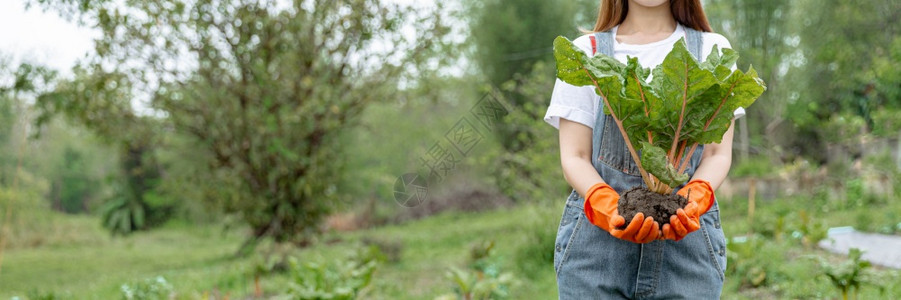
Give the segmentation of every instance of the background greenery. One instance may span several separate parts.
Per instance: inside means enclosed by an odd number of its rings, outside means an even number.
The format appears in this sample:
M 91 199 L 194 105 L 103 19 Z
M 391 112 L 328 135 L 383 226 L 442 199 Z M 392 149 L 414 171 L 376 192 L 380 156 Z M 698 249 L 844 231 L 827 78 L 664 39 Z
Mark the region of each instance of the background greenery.
M 0 62 L 0 298 L 42 299 L 349 298 L 473 298 L 552 299 L 557 296 L 552 263 L 555 231 L 569 189 L 560 172 L 556 130 L 541 121 L 555 80 L 551 42 L 558 34 L 574 38 L 593 25 L 597 1 L 470 0 L 411 6 L 371 0 L 296 0 L 286 6 L 266 1 L 132 1 L 36 0 L 27 3 L 101 32 L 94 52 L 64 75 L 37 62 Z M 830 227 L 852 226 L 861 231 L 901 235 L 901 208 L 894 187 L 899 184 L 901 111 L 901 4 L 888 0 L 858 2 L 826 1 L 705 0 L 711 24 L 741 55 L 740 66 L 755 65 L 769 89 L 738 123 L 734 160 L 729 181 L 718 191 L 724 228 L 730 240 L 725 298 L 841 298 L 843 290 L 864 300 L 901 298 L 900 271 L 871 266 L 817 248 Z M 507 112 L 493 127 L 482 127 L 480 142 L 431 183 L 427 202 L 409 209 L 395 203 L 393 188 L 399 174 L 427 171 L 421 160 L 435 154 L 433 145 L 446 145 L 449 132 L 487 94 L 505 105 Z M 850 275 L 844 286 L 830 279 Z

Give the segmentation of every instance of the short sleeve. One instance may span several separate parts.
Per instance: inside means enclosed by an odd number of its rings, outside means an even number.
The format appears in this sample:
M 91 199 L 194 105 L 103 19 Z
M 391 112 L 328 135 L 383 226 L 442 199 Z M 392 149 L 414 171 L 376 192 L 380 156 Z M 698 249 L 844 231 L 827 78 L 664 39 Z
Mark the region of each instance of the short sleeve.
M 544 120 L 559 130 L 559 119 L 562 118 L 585 125 L 592 129 L 594 125 L 597 106 L 600 99 L 595 93 L 593 87 L 588 86 L 578 87 L 569 84 L 557 79 L 551 98 L 551 102 L 545 115 Z
M 704 33 L 703 52 L 703 56 L 705 60 L 707 56 L 709 56 L 712 51 L 713 46 L 716 45 L 720 49 L 727 48 L 732 49 L 731 44 L 728 39 L 721 35 L 716 33 Z M 744 108 L 740 107 L 734 111 L 734 119 L 738 119 L 745 116 L 746 112 Z M 737 65 L 733 65 L 732 68 L 733 71 L 737 69 Z
M 560 117 L 593 128 L 600 98 L 595 92 L 593 87 L 589 86 L 577 87 L 557 79 L 551 97 L 550 104 L 544 117 L 545 121 L 559 130 Z M 590 41 L 587 34 L 573 41 L 573 44 L 584 52 L 589 54 L 592 52 Z

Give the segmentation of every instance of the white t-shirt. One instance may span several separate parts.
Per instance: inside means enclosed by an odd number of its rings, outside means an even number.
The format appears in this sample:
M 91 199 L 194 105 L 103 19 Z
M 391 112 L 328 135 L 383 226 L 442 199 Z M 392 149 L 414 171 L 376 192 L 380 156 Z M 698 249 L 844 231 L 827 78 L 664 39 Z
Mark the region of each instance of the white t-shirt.
M 593 128 L 600 98 L 595 92 L 593 86 L 576 87 L 557 79 L 551 98 L 551 102 L 544 119 L 549 124 L 559 129 L 559 117 Z M 624 44 L 614 40 L 614 58 L 623 63 L 627 63 L 627 57 L 637 57 L 639 62 L 643 67 L 652 69 L 661 63 L 679 39 L 685 37 L 685 30 L 680 23 L 672 34 L 663 40 L 647 44 L 638 45 Z M 709 55 L 714 44 L 721 48 L 731 48 L 729 41 L 720 34 L 703 32 L 702 61 Z M 589 35 L 583 35 L 573 41 L 574 45 L 590 56 L 592 51 Z M 745 115 L 744 108 L 738 108 L 734 113 L 734 118 L 739 118 Z M 616 35 L 617 27 L 612 28 L 612 34 Z

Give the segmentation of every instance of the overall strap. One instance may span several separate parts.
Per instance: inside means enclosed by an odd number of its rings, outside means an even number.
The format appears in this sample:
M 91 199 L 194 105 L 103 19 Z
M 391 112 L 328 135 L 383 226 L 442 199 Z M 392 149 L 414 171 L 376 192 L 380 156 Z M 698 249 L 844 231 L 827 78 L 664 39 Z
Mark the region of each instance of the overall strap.
M 611 32 L 606 31 L 604 32 L 598 32 L 591 36 L 589 36 L 592 44 L 593 55 L 598 53 L 613 57 L 613 44 L 614 38 Z
M 704 59 L 702 56 L 703 33 L 694 29 L 688 27 L 684 27 L 686 35 L 686 41 L 687 47 L 690 53 L 694 56 L 696 60 L 700 62 Z
M 592 161 L 595 168 L 599 168 L 600 161 L 597 159 L 600 155 L 600 144 L 602 140 L 603 131 L 606 119 L 606 115 L 603 113 L 604 109 L 604 101 L 601 100 L 597 109 L 598 114 L 595 119 L 592 141 Z M 610 31 L 609 31 L 595 33 L 592 37 L 595 41 L 594 45 L 597 47 L 592 50 L 597 54 L 601 54 L 613 57 L 614 53 L 613 45 L 614 37 Z

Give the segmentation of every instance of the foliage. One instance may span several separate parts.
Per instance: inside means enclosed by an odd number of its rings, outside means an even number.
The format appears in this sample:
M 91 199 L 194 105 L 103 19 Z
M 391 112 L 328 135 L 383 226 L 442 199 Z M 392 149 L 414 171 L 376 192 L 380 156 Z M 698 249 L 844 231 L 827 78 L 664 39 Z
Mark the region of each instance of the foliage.
M 28 63 L 23 63 L 15 65 L 5 57 L 0 56 L 0 170 L 4 170 L 0 175 L 0 185 L 11 186 L 13 182 L 13 176 L 11 176 L 19 165 L 19 159 L 22 155 L 21 150 L 25 149 L 20 141 L 30 132 L 23 123 L 28 119 L 22 118 L 29 113 L 26 99 L 35 94 L 45 91 L 57 76 L 56 72 L 40 65 Z
M 162 222 L 142 222 L 143 217 L 133 213 L 138 205 L 143 211 L 151 208 L 145 196 L 152 193 L 161 179 L 161 171 L 154 154 L 160 140 L 160 122 L 154 118 L 141 115 L 135 111 L 130 102 L 135 95 L 127 88 L 132 84 L 123 72 L 106 72 L 99 65 L 88 68 L 79 66 L 73 69 L 75 80 L 59 80 L 53 90 L 40 94 L 36 100 L 35 107 L 39 113 L 34 121 L 37 126 L 43 127 L 49 125 L 54 116 L 61 115 L 66 116 L 68 120 L 90 130 L 116 149 L 121 177 L 117 177 L 110 182 L 119 186 L 115 194 L 106 199 L 105 214 L 109 215 L 111 209 L 120 209 L 119 215 L 131 215 L 132 222 L 126 223 L 122 221 L 112 223 L 105 220 L 102 224 L 106 226 L 118 224 L 107 228 L 115 234 L 127 234 L 137 230 L 147 229 Z M 168 218 L 167 207 L 152 213 L 164 219 Z M 122 199 L 127 199 L 131 204 L 127 206 L 120 205 Z
M 812 143 L 806 136 L 793 134 L 785 103 L 797 99 L 797 89 L 791 83 L 794 74 L 788 74 L 785 69 L 799 65 L 797 43 L 798 39 L 790 19 L 794 2 L 788 1 L 746 0 L 706 0 L 704 7 L 713 30 L 727 37 L 733 49 L 743 54 L 738 61 L 739 66 L 753 64 L 763 80 L 767 83 L 767 91 L 756 101 L 757 105 L 747 108 L 747 115 L 736 121 L 735 147 L 739 163 L 754 153 L 759 153 L 774 159 L 771 163 L 777 163 L 790 158 L 783 145 L 791 143 L 791 139 L 802 139 L 798 144 L 803 142 Z
M 727 245 L 727 265 L 726 276 L 738 282 L 741 287 L 758 287 L 767 285 L 772 279 L 767 277 L 773 277 L 773 269 L 770 260 L 766 259 L 759 251 L 768 249 L 763 247 L 765 242 L 761 239 L 753 236 L 744 240 L 730 239 Z
M 145 211 L 140 202 L 134 201 L 124 197 L 118 197 L 106 202 L 100 209 L 101 217 L 101 221 L 104 227 L 111 231 L 114 235 L 119 234 L 127 234 L 139 229 L 144 228 L 145 224 Z
M 535 62 L 530 73 L 514 75 L 512 80 L 501 86 L 501 90 L 491 94 L 499 97 L 509 105 L 517 101 L 511 97 L 519 97 L 520 106 L 511 110 L 503 119 L 506 127 L 513 128 L 518 132 L 514 138 L 517 142 L 527 146 L 515 151 L 510 151 L 503 144 L 496 156 L 488 156 L 489 163 L 501 165 L 492 169 L 498 185 L 503 193 L 520 202 L 531 201 L 542 201 L 559 198 L 567 194 L 569 187 L 565 182 L 560 168 L 558 138 L 556 129 L 546 124 L 541 117 L 547 108 L 547 94 L 554 86 L 552 65 L 543 61 Z M 502 133 L 506 129 L 500 129 Z
M 578 33 L 577 28 L 594 23 L 597 1 L 588 0 L 570 1 L 558 3 L 536 0 L 490 0 L 488 1 L 466 1 L 469 26 L 469 42 L 477 48 L 473 53 L 474 60 L 489 83 L 496 87 L 503 85 L 514 78 L 518 74 L 530 74 L 535 64 L 540 61 L 548 63 L 552 60 L 552 49 L 546 43 L 562 33 L 573 34 Z M 522 106 L 526 99 L 514 96 L 514 104 L 517 108 Z M 516 92 L 509 95 L 518 95 Z
M 844 300 L 849 299 L 849 295 L 853 295 L 853 299 L 858 299 L 857 295 L 861 286 L 870 283 L 871 279 L 867 271 L 872 266 L 869 262 L 861 259 L 862 251 L 856 248 L 849 249 L 849 260 L 837 265 L 819 258 L 822 275 L 828 278 L 834 287 L 839 290 Z
M 523 246 L 518 248 L 513 258 L 519 263 L 517 263 L 518 270 L 529 279 L 535 279 L 543 272 L 547 270 L 553 270 L 553 259 L 555 251 L 556 230 L 560 220 L 559 207 L 545 204 L 541 204 L 541 206 L 529 209 L 526 214 L 526 219 L 532 220 L 524 226 L 523 241 Z
M 885 106 L 881 109 L 877 109 L 872 113 L 877 113 L 885 110 L 889 108 L 897 109 L 901 108 L 901 103 L 897 100 L 901 98 L 901 70 L 897 66 L 897 62 L 901 60 L 901 37 L 895 36 L 893 41 L 891 41 L 890 45 L 886 45 L 887 49 L 885 53 L 873 57 L 873 62 L 875 77 L 875 84 L 874 89 L 881 101 L 886 101 Z M 873 127 L 874 132 L 880 129 L 891 130 L 886 128 L 880 128 L 879 124 L 874 122 Z
M 828 228 L 821 220 L 812 218 L 806 210 L 799 210 L 800 225 L 798 231 L 801 235 L 802 244 L 809 249 L 817 245 L 822 240 L 826 239 L 828 236 Z
M 455 267 L 451 267 L 445 275 L 447 279 L 454 283 L 454 295 L 448 294 L 437 297 L 436 299 L 462 299 L 467 300 L 480 299 L 504 299 L 510 296 L 510 290 L 517 282 L 512 273 L 502 273 L 494 253 L 495 242 L 491 240 L 483 240 L 472 245 L 470 249 L 470 267 L 466 269 L 462 269 Z
M 877 137 L 882 137 L 897 138 L 900 131 L 901 133 L 901 121 L 896 117 L 899 113 L 899 109 L 884 108 L 876 111 L 871 114 L 871 117 L 873 121 L 872 134 Z M 897 82 L 901 82 L 900 78 Z
M 38 287 L 42 291 L 68 291 L 73 299 L 93 298 L 112 299 L 121 298 L 121 283 L 133 282 L 136 274 L 164 275 L 180 298 L 199 298 L 206 291 L 217 290 L 233 299 L 252 297 L 254 258 L 230 258 L 232 249 L 241 243 L 242 234 L 237 231 L 224 231 L 210 224 L 173 226 L 171 222 L 160 229 L 122 239 L 110 239 L 94 220 L 86 216 L 56 213 L 35 219 L 56 222 L 59 227 L 77 227 L 81 229 L 67 233 L 78 237 L 58 237 L 65 240 L 48 241 L 44 245 L 9 251 L 0 280 L 0 298 L 27 295 L 27 291 Z M 557 299 L 553 267 L 536 269 L 532 275 L 518 268 L 525 263 L 518 254 L 523 248 L 532 247 L 533 240 L 522 238 L 530 234 L 531 226 L 523 226 L 523 219 L 511 216 L 549 215 L 550 223 L 557 223 L 563 203 L 547 206 L 523 205 L 504 210 L 474 213 L 447 213 L 405 223 L 330 235 L 328 243 L 321 243 L 302 249 L 293 249 L 295 258 L 322 262 L 338 261 L 347 257 L 347 249 L 359 247 L 360 241 L 367 237 L 403 242 L 404 248 L 400 262 L 379 265 L 363 298 L 430 299 L 451 292 L 453 283 L 444 276 L 452 265 L 465 271 L 471 270 L 470 247 L 460 247 L 473 241 L 473 236 L 494 241 L 492 260 L 502 273 L 510 273 L 523 282 L 509 289 L 511 299 Z M 794 239 L 778 241 L 769 236 L 757 235 L 743 245 L 737 237 L 746 233 L 743 202 L 732 198 L 720 197 L 723 227 L 729 240 L 727 255 L 728 261 L 723 299 L 818 299 L 839 297 L 827 279 L 812 275 L 820 272 L 816 260 L 800 259 L 807 255 L 816 255 L 832 261 L 839 261 L 840 257 L 815 248 L 807 249 Z M 896 270 L 870 268 L 882 280 L 875 283 L 885 287 L 884 295 L 871 286 L 860 289 L 860 299 L 895 299 L 901 296 L 901 286 L 897 285 L 900 273 Z M 757 216 L 773 215 L 779 211 L 796 211 L 814 206 L 806 197 L 759 200 Z M 895 201 L 872 207 L 833 209 L 827 222 L 837 227 L 859 211 L 898 211 L 901 202 Z M 260 277 L 263 295 L 276 297 L 295 280 L 290 272 L 277 272 Z M 747 283 L 758 273 L 741 271 L 758 266 L 767 273 L 765 283 L 755 288 Z M 756 227 L 774 218 L 754 220 Z M 798 219 L 796 213 L 790 213 L 788 220 Z M 797 222 L 789 221 L 788 227 L 797 228 Z M 70 268 L 58 269 L 63 263 Z
M 895 41 L 901 33 L 901 26 L 897 21 L 901 7 L 901 3 L 889 0 L 877 0 L 859 3 L 849 3 L 833 0 L 824 1 L 807 0 L 793 2 L 792 18 L 798 39 L 798 48 L 802 63 L 792 70 L 799 98 L 789 102 L 787 119 L 792 120 L 800 133 L 809 138 L 799 139 L 791 145 L 804 150 L 804 154 L 822 162 L 829 160 L 821 149 L 826 146 L 820 141 L 832 133 L 826 128 L 822 128 L 821 123 L 835 115 L 853 114 L 864 119 L 867 131 L 877 129 L 873 113 L 883 110 L 896 111 L 901 105 L 895 93 L 898 85 L 897 66 L 897 46 Z
M 54 300 L 71 299 L 72 297 L 68 295 L 62 293 L 58 293 L 50 291 L 49 292 L 45 292 L 38 290 L 33 290 L 28 293 L 28 296 L 24 299 L 31 300 Z M 21 300 L 17 297 L 13 297 L 12 300 Z
M 715 45 L 709 57 L 701 64 L 687 50 L 684 39 L 680 39 L 661 64 L 652 71 L 641 66 L 636 58 L 630 58 L 626 65 L 611 57 L 602 54 L 590 57 L 578 49 L 566 38 L 559 36 L 555 42 L 555 56 L 557 60 L 557 76 L 563 81 L 576 86 L 593 85 L 604 100 L 604 113 L 613 118 L 624 138 L 633 160 L 639 164 L 639 170 L 647 186 L 654 191 L 665 194 L 688 179 L 683 174 L 698 144 L 719 143 L 731 124 L 732 112 L 739 107 L 748 107 L 767 89 L 752 66 L 747 72 L 729 70 L 738 57 L 736 52 L 727 48 L 722 49 L 722 56 Z M 646 82 L 653 71 L 654 81 Z M 638 151 L 643 152 L 644 159 L 638 157 Z
M 501 147 L 500 152 L 490 163 L 496 183 L 504 193 L 517 202 L 549 199 L 565 193 L 565 186 L 553 183 L 560 182 L 559 159 L 554 153 L 558 152 L 556 131 L 544 123 L 542 119 L 547 107 L 548 92 L 553 88 L 552 49 L 548 42 L 561 33 L 569 35 L 581 34 L 577 29 L 590 27 L 596 15 L 598 1 L 585 0 L 554 2 L 538 0 L 463 0 L 465 20 L 468 26 L 466 42 L 462 49 L 478 69 L 474 77 L 484 85 L 477 88 L 484 91 L 490 91 L 507 105 L 509 113 L 495 130 L 495 136 Z
M 473 270 L 462 270 L 453 266 L 445 276 L 456 285 L 454 289 L 456 296 L 446 295 L 441 296 L 435 299 L 463 299 L 467 300 L 472 299 L 504 299 L 509 297 L 509 286 L 514 282 L 513 275 L 509 273 L 498 274 L 481 272 Z
M 89 84 L 80 81 L 72 84 L 85 94 L 98 95 L 97 104 L 81 112 L 88 115 L 129 116 L 118 104 L 130 102 L 141 95 L 148 97 L 152 115 L 160 116 L 167 129 L 193 138 L 196 150 L 204 153 L 200 176 L 224 186 L 236 187 L 238 193 L 220 194 L 213 189 L 206 196 L 229 213 L 239 214 L 252 229 L 252 236 L 242 248 L 244 254 L 262 238 L 271 237 L 280 242 L 291 241 L 306 244 L 317 231 L 319 220 L 333 208 L 336 178 L 341 174 L 341 145 L 336 142 L 342 132 L 356 123 L 359 115 L 369 104 L 384 98 L 396 89 L 399 79 L 408 72 L 432 62 L 425 58 L 441 44 L 447 31 L 437 10 L 427 10 L 370 0 L 295 0 L 286 8 L 274 2 L 220 1 L 181 1 L 127 2 L 117 6 L 62 0 L 38 2 L 48 7 L 79 8 L 82 18 L 99 21 L 91 25 L 103 33 L 95 42 L 97 56 L 82 64 L 88 75 L 109 75 L 111 79 Z M 414 36 L 406 36 L 404 29 L 415 25 Z M 185 64 L 172 62 L 182 57 L 189 58 Z
M 754 155 L 756 156 L 751 156 L 747 159 L 734 163 L 729 170 L 729 178 L 755 177 L 764 178 L 775 176 L 777 174 L 777 170 L 771 162 L 768 156 L 760 155 Z
M 356 299 L 370 283 L 377 266 L 384 261 L 384 256 L 375 245 L 359 249 L 345 259 L 328 262 L 308 261 L 300 262 L 295 258 L 291 259 L 290 264 L 294 281 L 290 287 L 289 292 L 293 299 Z
M 71 148 L 66 148 L 63 154 L 63 164 L 60 171 L 60 178 L 53 184 L 51 194 L 49 197 L 51 202 L 59 204 L 57 209 L 71 213 L 86 211 L 86 200 L 92 196 L 90 188 L 96 184 L 90 177 L 84 175 L 87 168 L 86 164 L 86 160 L 81 152 Z
M 125 283 L 121 287 L 122 295 L 122 299 L 129 300 L 161 300 L 172 299 L 174 294 L 172 285 L 162 276 L 159 276 L 151 280 L 146 280 L 142 282 L 130 285 Z

